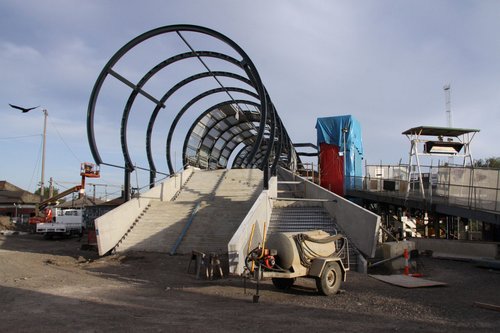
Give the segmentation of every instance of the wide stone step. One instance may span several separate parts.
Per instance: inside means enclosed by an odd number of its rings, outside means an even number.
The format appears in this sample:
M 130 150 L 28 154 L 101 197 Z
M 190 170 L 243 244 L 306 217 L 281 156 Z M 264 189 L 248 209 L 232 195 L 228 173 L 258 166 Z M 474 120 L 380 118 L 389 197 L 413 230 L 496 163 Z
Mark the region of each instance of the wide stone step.
M 176 253 L 189 253 L 194 249 L 205 252 L 220 250 L 227 252 L 227 244 L 262 190 L 262 171 L 256 170 L 235 170 L 195 171 L 173 202 L 153 202 L 149 210 L 139 218 L 134 228 L 130 231 L 117 248 L 117 251 L 134 250 L 160 252 L 170 251 L 178 238 L 196 204 L 202 203 Z

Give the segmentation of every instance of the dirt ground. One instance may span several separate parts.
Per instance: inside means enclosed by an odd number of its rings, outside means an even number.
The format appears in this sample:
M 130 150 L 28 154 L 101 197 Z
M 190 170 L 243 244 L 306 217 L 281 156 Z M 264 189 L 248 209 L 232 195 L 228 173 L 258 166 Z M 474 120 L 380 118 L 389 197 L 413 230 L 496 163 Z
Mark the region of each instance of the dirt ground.
M 294 330 L 356 332 L 402 331 L 407 332 L 491 332 L 500 330 L 500 312 L 474 307 L 474 301 L 500 305 L 500 272 L 476 267 L 471 263 L 423 258 L 423 272 L 427 278 L 448 283 L 446 287 L 407 289 L 393 286 L 355 272 L 350 273 L 339 294 L 328 297 L 318 295 L 311 280 L 299 279 L 293 289 L 287 292 L 276 290 L 269 281 L 262 282 L 259 303 L 253 303 L 252 296 L 255 292 L 255 285 L 249 284 L 245 295 L 242 279 L 234 277 L 210 281 L 197 279 L 186 271 L 190 257 L 145 253 L 136 253 L 99 258 L 95 252 L 81 250 L 81 243 L 76 239 L 44 240 L 38 235 L 0 235 L 0 332 L 25 332 L 72 331 L 95 332 L 111 331 L 186 332 L 286 332 Z

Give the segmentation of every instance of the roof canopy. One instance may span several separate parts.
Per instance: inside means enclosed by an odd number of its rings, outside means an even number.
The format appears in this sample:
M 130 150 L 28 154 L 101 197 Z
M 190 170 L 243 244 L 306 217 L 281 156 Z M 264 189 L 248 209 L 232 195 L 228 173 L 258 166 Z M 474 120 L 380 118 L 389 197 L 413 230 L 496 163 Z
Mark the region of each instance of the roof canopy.
M 436 136 L 457 137 L 465 134 L 478 132 L 481 130 L 477 129 L 453 128 L 445 127 L 421 126 L 411 128 L 401 133 L 407 135 L 413 135 Z

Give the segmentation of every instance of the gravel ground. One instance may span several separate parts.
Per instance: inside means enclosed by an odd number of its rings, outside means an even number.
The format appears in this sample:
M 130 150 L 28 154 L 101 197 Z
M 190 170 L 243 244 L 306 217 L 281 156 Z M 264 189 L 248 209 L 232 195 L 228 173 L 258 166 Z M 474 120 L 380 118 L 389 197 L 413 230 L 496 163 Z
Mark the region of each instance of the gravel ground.
M 349 272 L 347 282 L 343 284 L 339 294 L 328 297 L 318 295 L 313 280 L 299 279 L 293 288 L 286 292 L 276 290 L 269 281 L 262 281 L 259 304 L 251 302 L 256 286 L 250 281 L 245 292 L 242 279 L 234 277 L 210 281 L 195 279 L 194 275 L 186 274 L 190 256 L 171 256 L 162 254 L 134 253 L 99 258 L 95 252 L 81 250 L 81 243 L 76 239 L 44 240 L 38 235 L 0 236 L 0 331 L 20 331 L 45 332 L 49 330 L 96 332 L 110 331 L 205 332 L 237 331 L 286 332 L 296 330 L 355 332 L 395 331 L 414 332 L 500 332 L 500 312 L 474 307 L 474 301 L 500 305 L 500 271 L 477 268 L 472 263 L 422 258 L 422 267 L 425 278 L 448 283 L 446 287 L 407 289 L 390 285 L 356 272 Z

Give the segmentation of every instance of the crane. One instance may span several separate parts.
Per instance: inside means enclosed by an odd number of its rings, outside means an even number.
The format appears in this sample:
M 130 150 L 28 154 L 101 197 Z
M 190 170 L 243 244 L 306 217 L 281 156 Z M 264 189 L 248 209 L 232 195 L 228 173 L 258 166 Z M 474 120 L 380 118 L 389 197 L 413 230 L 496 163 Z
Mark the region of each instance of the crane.
M 50 222 L 53 216 L 52 211 L 49 206 L 56 204 L 58 200 L 72 193 L 79 192 L 80 197 L 83 195 L 85 187 L 85 182 L 86 178 L 100 178 L 100 172 L 99 168 L 94 163 L 85 162 L 81 164 L 80 171 L 81 179 L 81 183 L 62 192 L 45 200 L 42 200 L 35 208 L 35 216 L 29 219 L 29 224 L 45 223 Z

